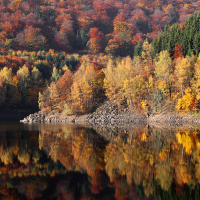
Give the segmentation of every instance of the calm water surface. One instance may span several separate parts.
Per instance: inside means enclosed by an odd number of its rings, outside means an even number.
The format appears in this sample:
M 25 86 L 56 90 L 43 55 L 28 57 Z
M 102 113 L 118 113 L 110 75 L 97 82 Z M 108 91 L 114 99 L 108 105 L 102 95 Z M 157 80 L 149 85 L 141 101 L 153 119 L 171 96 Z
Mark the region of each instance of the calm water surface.
M 101 199 L 103 200 L 126 199 L 200 199 L 199 189 L 200 177 L 200 130 L 194 127 L 192 128 L 165 129 L 146 127 L 116 128 L 103 128 L 95 130 L 87 127 L 73 125 L 59 124 L 21 124 L 16 121 L 0 121 L 0 199 L 27 200 L 72 200 L 77 199 L 86 200 Z

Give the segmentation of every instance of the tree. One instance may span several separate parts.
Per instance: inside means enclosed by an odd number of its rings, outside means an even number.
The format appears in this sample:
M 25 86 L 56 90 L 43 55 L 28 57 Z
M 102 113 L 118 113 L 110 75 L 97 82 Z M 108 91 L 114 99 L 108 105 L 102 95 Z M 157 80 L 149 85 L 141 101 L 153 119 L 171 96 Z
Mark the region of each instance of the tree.
M 65 32 L 61 30 L 61 31 L 55 33 L 55 44 L 58 48 L 62 50 L 69 51 L 71 47 L 70 48 L 70 43 L 66 33 Z
M 191 72 L 190 67 L 191 69 L 191 64 L 187 58 L 183 58 L 179 57 L 180 58 L 176 59 L 175 69 L 175 73 L 174 71 L 176 77 L 178 81 L 177 82 L 177 87 L 180 88 L 182 96 L 183 98 L 183 93 L 186 88 L 190 86 Z
M 100 29 L 96 28 L 93 28 L 91 29 L 90 30 L 90 37 L 88 45 L 89 49 L 90 52 L 95 54 L 98 53 L 102 52 L 104 47 L 104 36 L 102 32 L 98 30 Z
M 141 43 L 143 43 L 145 39 L 145 35 L 142 34 L 142 33 L 138 33 L 134 36 L 133 37 L 131 42 L 134 48 L 138 45 L 139 40 L 141 40 Z
M 141 56 L 143 49 L 142 45 L 143 47 L 142 42 L 143 41 L 139 40 L 137 45 L 134 50 L 134 56 L 136 57 L 137 56 Z
M 115 65 L 114 64 L 112 60 L 109 60 L 106 69 L 104 69 L 105 76 L 104 83 L 104 87 L 106 91 L 106 95 L 109 99 L 114 101 L 118 103 L 118 105 L 123 104 L 128 98 L 128 104 L 132 106 L 134 101 L 136 97 L 136 93 L 140 95 L 140 93 L 143 87 L 143 80 L 142 76 L 139 76 L 135 77 L 137 73 L 136 67 L 133 64 L 130 57 L 125 57 L 127 58 L 123 60 Z
M 4 46 L 6 50 L 10 50 L 13 46 L 13 40 L 11 39 L 6 39 Z
M 123 12 L 119 14 L 118 14 L 113 21 L 114 33 L 115 34 L 119 32 L 126 33 L 127 33 L 128 29 L 128 26 L 127 19 L 124 13 Z
M 25 101 L 27 104 L 28 102 L 28 96 L 27 91 L 28 93 L 27 86 L 29 85 L 30 81 L 30 74 L 29 70 L 26 65 L 23 65 L 17 72 L 18 77 L 19 75 L 20 91 L 20 98 L 22 98 L 24 102 Z M 22 94 L 23 95 L 23 99 L 22 96 Z M 22 93 L 23 91 L 23 94 Z
M 71 101 L 71 88 L 73 81 L 73 75 L 72 73 L 68 68 L 58 81 L 57 80 L 56 86 L 59 97 L 59 107 L 63 110 L 65 105 L 70 105 Z
M 53 60 L 53 58 L 50 51 L 47 55 L 46 60 L 49 62 L 47 63 L 51 63 Z
M 199 97 L 200 93 L 200 56 L 198 56 L 198 59 L 197 57 L 194 69 L 194 79 L 192 83 L 192 88 L 194 92 L 195 90 L 195 92 Z
M 62 27 L 65 22 L 65 21 L 69 21 L 71 23 L 72 22 L 72 18 L 70 14 L 67 14 L 63 13 L 59 15 L 58 15 L 55 20 L 56 24 L 59 29 L 60 29 L 64 28 Z
M 25 17 L 24 18 L 24 19 L 26 27 L 28 27 L 33 26 L 31 27 L 36 27 L 37 23 L 36 17 L 34 13 L 30 13 Z
M 120 46 L 124 45 L 123 44 L 123 42 L 124 41 L 120 40 L 120 38 L 116 36 L 117 37 L 113 37 L 115 38 L 109 40 L 107 45 L 105 49 L 105 52 L 109 54 L 115 55 L 119 55 L 119 50 Z
M 178 58 L 183 56 L 182 49 L 181 45 L 178 43 L 176 43 L 174 50 L 173 48 L 174 54 L 172 57 L 173 58 Z
M 21 84 L 22 85 L 26 88 L 27 87 L 30 80 L 30 74 L 29 70 L 26 65 L 24 65 L 20 68 L 19 69 L 17 72 L 18 77 L 19 75 L 19 80 Z
M 127 34 L 121 33 L 120 32 L 118 33 L 113 37 L 115 38 L 110 39 L 105 49 L 105 52 L 111 54 L 118 56 L 126 56 L 131 54 L 132 53 L 131 40 L 131 36 L 128 32 Z
M 35 84 L 39 84 L 40 80 L 41 82 L 42 76 L 42 75 L 40 71 L 35 67 L 34 66 L 31 72 L 31 76 L 33 80 L 34 85 Z
M 55 66 L 53 69 L 51 80 L 52 81 L 56 82 L 55 83 L 60 79 L 61 75 L 61 70 L 58 71 Z
M 87 43 L 89 39 L 88 35 L 84 29 L 85 28 L 81 28 L 80 33 L 82 48 L 83 49 L 85 49 Z
M 129 80 L 125 80 L 124 83 L 123 87 L 124 89 L 124 94 L 127 99 L 127 101 L 128 105 L 132 106 L 135 104 L 133 103 L 139 102 L 142 96 L 143 91 L 146 89 L 145 86 L 145 82 L 144 78 L 140 75 L 135 75 L 137 76 L 133 77 Z
M 75 112 L 79 112 L 83 113 L 86 112 L 90 112 L 94 107 L 98 105 L 99 102 L 101 102 L 103 97 L 104 97 L 103 92 L 103 81 L 104 75 L 102 70 L 97 66 L 93 64 L 91 64 L 86 67 L 82 64 L 79 69 L 74 76 L 74 79 L 72 87 L 71 86 L 72 102 L 73 109 Z
M 165 94 L 169 94 L 171 90 L 171 75 L 173 71 L 172 70 L 172 61 L 168 52 L 167 51 L 164 51 L 160 52 L 160 53 L 158 57 L 158 61 L 154 64 L 156 64 L 155 73 L 156 71 L 156 77 L 157 77 L 159 81 L 164 80 L 167 85 L 168 89 L 167 93 Z M 164 82 L 162 87 L 163 89 L 164 90 Z M 162 92 L 166 93 L 164 91 Z
M 5 79 L 4 80 L 7 84 L 11 83 L 12 79 L 12 75 L 13 77 L 12 73 L 12 69 L 11 68 L 9 69 L 8 67 L 4 67 L 2 70 L 1 68 L 0 75 L 1 76 Z
M 59 109 L 58 105 L 59 101 L 59 95 L 56 87 L 56 83 L 54 82 L 52 82 L 48 88 L 49 92 L 49 98 L 51 111 L 52 109 L 57 111 L 58 113 Z
M 81 28 L 84 28 L 85 31 L 89 31 L 91 27 L 92 29 L 94 22 L 94 20 L 90 14 L 86 12 L 81 12 L 78 18 L 78 22 Z
M 28 26 L 30 27 L 25 28 L 22 32 L 18 33 L 15 39 L 14 38 L 15 46 L 16 44 L 17 48 L 21 48 L 20 47 L 24 49 L 24 48 L 30 50 L 42 50 L 46 48 L 47 42 L 46 38 L 40 33 L 41 31 L 41 29 L 32 27 L 33 26 Z
M 184 96 L 182 98 L 178 99 L 178 101 L 176 107 L 179 110 L 188 111 L 186 112 L 191 111 L 196 111 L 197 109 L 197 103 L 195 95 L 192 93 L 190 89 L 186 89 L 185 92 Z

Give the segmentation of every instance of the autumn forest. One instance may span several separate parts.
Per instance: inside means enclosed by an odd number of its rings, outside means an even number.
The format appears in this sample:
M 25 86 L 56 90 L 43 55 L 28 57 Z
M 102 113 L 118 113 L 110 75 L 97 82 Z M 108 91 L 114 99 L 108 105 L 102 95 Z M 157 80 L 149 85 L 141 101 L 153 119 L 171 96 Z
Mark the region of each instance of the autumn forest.
M 166 110 L 171 111 L 196 112 L 200 109 L 200 59 L 199 55 L 200 43 L 200 2 L 195 0 L 182 1 L 174 0 L 98 0 L 94 1 L 86 0 L 44 0 L 12 0 L 8 1 L 0 0 L 0 109 L 40 109 L 45 112 L 54 111 L 68 115 L 89 113 L 107 98 L 120 106 L 124 106 L 154 113 L 162 112 Z

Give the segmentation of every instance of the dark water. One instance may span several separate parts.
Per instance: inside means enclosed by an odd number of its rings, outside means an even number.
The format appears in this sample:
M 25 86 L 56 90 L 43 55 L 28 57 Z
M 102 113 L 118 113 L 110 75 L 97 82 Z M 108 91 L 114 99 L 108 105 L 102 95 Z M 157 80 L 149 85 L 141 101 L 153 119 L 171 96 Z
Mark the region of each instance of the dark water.
M 84 200 L 103 199 L 107 200 L 124 199 L 200 199 L 199 189 L 200 177 L 200 130 L 197 128 L 181 128 L 175 129 L 143 127 L 117 128 L 98 128 L 97 132 L 93 129 L 87 127 L 62 124 L 21 124 L 16 121 L 0 121 L 0 199 L 19 200 L 23 199 L 50 200 L 70 200 L 79 199 Z

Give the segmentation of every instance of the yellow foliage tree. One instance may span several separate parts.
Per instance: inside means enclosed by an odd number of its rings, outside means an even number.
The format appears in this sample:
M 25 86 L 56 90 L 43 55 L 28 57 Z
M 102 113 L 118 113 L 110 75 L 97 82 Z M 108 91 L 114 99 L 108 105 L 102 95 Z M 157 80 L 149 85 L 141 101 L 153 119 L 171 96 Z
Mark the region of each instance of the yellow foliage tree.
M 139 91 L 134 91 L 135 87 L 139 86 L 139 88 L 142 88 L 141 81 L 144 79 L 141 79 L 137 85 L 136 80 L 140 80 L 137 78 L 141 78 L 141 76 L 135 76 L 137 72 L 135 67 L 130 57 L 127 57 L 121 61 L 116 62 L 116 66 L 111 59 L 108 62 L 107 67 L 104 71 L 105 75 L 104 83 L 104 87 L 106 91 L 106 95 L 109 99 L 114 101 L 118 103 L 120 105 L 126 99 L 128 99 L 129 106 L 130 104 L 131 106 L 135 97 L 134 95 Z M 135 88 L 139 90 L 141 89 Z
M 158 87 L 163 93 L 168 94 L 170 90 L 171 82 L 171 77 L 170 79 L 172 72 L 172 58 L 171 60 L 169 53 L 167 51 L 163 51 L 159 53 L 158 60 L 159 61 L 155 62 L 156 66 L 155 70 L 156 74 L 156 76 L 159 81 L 158 83 L 159 83 Z M 168 88 L 167 93 L 166 91 L 166 87 Z
M 59 96 L 58 91 L 56 85 L 56 83 L 54 82 L 52 82 L 49 87 L 48 90 L 49 88 L 50 96 L 51 107 L 53 110 L 57 110 L 58 111 L 59 106 L 58 108 Z
M 30 73 L 28 67 L 25 65 L 24 65 L 20 68 L 19 69 L 17 72 L 18 77 L 19 75 L 19 80 L 21 84 L 21 86 L 24 86 L 26 88 L 30 80 Z
M 31 72 L 31 76 L 33 80 L 34 84 L 40 83 L 38 82 L 41 80 L 42 76 L 41 72 L 35 67 L 34 66 Z
M 191 79 L 190 81 L 191 73 L 192 73 L 190 69 L 191 69 L 191 65 L 190 61 L 186 58 L 185 58 L 179 57 L 181 58 L 177 58 L 175 62 L 175 71 L 174 73 L 177 79 L 177 88 L 179 88 L 181 92 L 183 98 L 183 94 L 184 90 L 190 86 L 190 83 Z
M 75 76 L 73 84 L 71 88 L 72 106 L 73 104 L 74 110 L 79 111 L 83 113 L 87 111 L 87 112 L 91 110 L 95 104 L 96 103 L 101 99 L 101 94 L 103 90 L 103 81 L 104 75 L 102 70 L 98 68 L 99 67 L 93 64 L 91 64 L 86 67 L 82 64 L 79 69 L 74 76 Z
M 0 76 L 4 77 L 4 79 L 7 84 L 10 83 L 11 83 L 12 79 L 12 71 L 11 67 L 10 69 L 7 67 L 3 67 L 5 68 L 1 69 L 0 74 Z
M 176 107 L 178 110 L 189 111 L 195 111 L 197 110 L 197 106 L 198 98 L 197 100 L 195 96 L 190 89 L 186 89 L 185 91 L 185 95 L 182 98 L 178 99 L 178 101 L 176 105 Z

